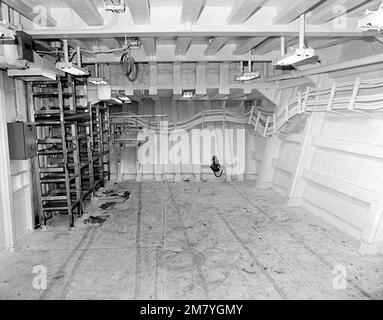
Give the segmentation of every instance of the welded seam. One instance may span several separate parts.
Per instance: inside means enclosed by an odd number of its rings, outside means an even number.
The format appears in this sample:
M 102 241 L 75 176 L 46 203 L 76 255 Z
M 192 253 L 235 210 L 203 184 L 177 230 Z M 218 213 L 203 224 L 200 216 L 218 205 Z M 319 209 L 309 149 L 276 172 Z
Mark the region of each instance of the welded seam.
M 316 294 L 322 295 L 316 290 L 299 274 L 295 271 L 293 266 L 283 256 L 260 231 L 258 231 L 245 215 L 242 213 L 242 209 L 238 207 L 239 211 L 240 209 L 239 215 L 244 221 L 252 230 L 253 232 L 257 234 L 257 238 L 258 238 L 264 242 L 268 247 L 270 247 L 279 258 L 287 267 L 290 273 L 291 273 L 298 279 L 309 289 Z M 235 191 L 239 192 L 238 190 Z
M 86 239 L 89 234 L 91 230 L 89 227 L 84 233 L 82 237 L 75 248 L 72 250 L 58 270 L 55 274 L 52 281 L 50 281 L 49 285 L 46 290 L 43 291 L 39 298 L 39 300 L 45 300 L 50 294 L 52 289 L 58 281 L 59 278 L 62 277 L 66 267 L 75 254 L 80 248 Z
M 301 245 L 312 254 L 318 258 L 321 262 L 327 266 L 332 270 L 334 266 L 323 257 L 317 253 L 306 243 L 302 240 L 299 239 L 293 234 L 288 231 L 276 221 L 271 217 L 263 210 L 253 203 L 233 186 L 232 185 L 232 189 L 234 189 L 242 198 L 256 209 L 276 225 L 276 226 L 287 234 L 294 240 Z M 347 278 L 346 281 L 362 294 L 364 296 L 367 298 L 374 300 L 375 299 L 371 295 L 358 285 L 354 283 L 351 279 Z
M 162 192 L 161 196 L 162 206 L 162 249 L 161 256 L 164 256 L 165 248 L 165 239 L 166 217 L 167 207 L 165 199 L 165 184 L 163 184 Z M 164 270 L 163 273 L 163 283 L 162 294 L 162 298 L 165 299 L 166 295 L 166 288 L 167 274 Z
M 193 252 L 193 248 L 192 247 L 188 236 L 181 216 L 179 207 L 176 202 L 174 197 L 174 193 L 173 193 L 169 184 L 168 183 L 169 198 L 171 201 L 175 209 L 182 228 L 183 229 L 184 237 L 186 241 L 187 248 L 185 248 L 191 252 Z M 206 299 L 210 299 L 209 296 L 210 296 L 206 278 L 203 272 L 201 267 L 196 259 L 193 254 L 193 259 L 196 265 L 196 267 L 200 281 L 206 297 Z
M 159 264 L 160 252 L 161 248 L 157 246 L 156 251 L 156 259 L 155 272 L 155 276 L 154 291 L 155 289 L 154 295 L 154 299 L 157 300 L 158 300 L 158 288 L 157 290 L 158 282 L 158 272 Z
M 218 213 L 217 214 L 224 223 L 229 230 L 241 245 L 256 264 L 259 269 L 262 273 L 267 279 L 273 287 L 278 293 L 282 299 L 287 300 L 288 300 L 288 297 L 284 290 L 282 289 L 266 269 L 266 266 L 262 264 L 251 250 L 246 244 L 238 235 L 233 229 L 228 222 L 223 216 L 222 214 Z
M 65 283 L 60 296 L 59 300 L 64 300 L 68 294 L 70 288 L 70 284 L 71 284 L 84 258 L 90 247 L 93 242 L 97 228 L 92 228 L 91 234 L 89 238 L 88 242 L 84 250 L 82 250 L 81 254 L 76 261 L 76 262 L 72 270 Z
M 141 290 L 141 275 L 142 269 L 141 271 L 142 257 L 141 237 L 142 209 L 142 182 L 139 182 L 139 196 L 138 194 L 139 199 L 137 216 L 136 235 L 136 260 L 135 281 L 134 298 L 135 300 L 139 299 Z

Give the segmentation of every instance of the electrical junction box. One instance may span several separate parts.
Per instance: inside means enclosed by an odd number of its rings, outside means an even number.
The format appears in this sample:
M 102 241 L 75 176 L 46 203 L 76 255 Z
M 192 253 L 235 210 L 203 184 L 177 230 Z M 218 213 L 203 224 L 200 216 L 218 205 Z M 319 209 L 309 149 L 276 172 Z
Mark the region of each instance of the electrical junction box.
M 0 36 L 3 35 L 3 38 L 0 37 L 0 68 L 5 69 L 27 69 L 29 63 L 35 62 L 34 61 L 33 42 L 32 37 L 24 32 L 20 31 L 15 31 L 13 36 L 11 35 L 4 35 L 4 29 L 2 32 L 0 27 Z
M 105 6 L 105 10 L 117 13 L 121 13 L 125 12 L 125 4 L 124 0 L 104 0 Z
M 19 55 L 19 59 L 28 61 L 29 62 L 34 62 L 33 45 L 33 41 L 32 37 L 28 34 L 24 32 L 20 31 L 16 31 L 17 46 Z
M 37 146 L 36 142 L 37 138 L 37 133 L 36 129 L 35 124 L 31 123 L 19 123 L 8 123 L 8 131 L 9 151 L 11 160 L 27 160 L 36 156 L 37 156 Z

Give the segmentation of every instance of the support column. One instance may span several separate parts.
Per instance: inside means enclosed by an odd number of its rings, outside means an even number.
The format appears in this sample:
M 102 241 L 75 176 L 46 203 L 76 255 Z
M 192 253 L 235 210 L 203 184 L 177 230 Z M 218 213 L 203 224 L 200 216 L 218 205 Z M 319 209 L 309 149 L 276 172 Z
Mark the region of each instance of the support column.
M 359 251 L 360 255 L 383 253 L 383 196 L 382 198 L 383 190 L 383 168 L 381 168 L 379 172 L 376 173 L 379 178 L 377 182 L 369 209 L 367 221 L 365 226 L 363 226 L 362 231 L 361 243 Z
M 4 238 L 0 240 L 0 246 L 2 246 L 8 251 L 13 252 L 15 247 L 15 227 L 12 188 L 11 169 L 9 154 L 8 135 L 7 126 L 6 107 L 5 109 L 6 104 L 4 92 L 5 92 L 4 83 L 4 73 L 2 70 L 0 73 L 0 148 L 0 174 L 1 178 L 0 189 L 0 220 L 1 218 L 0 225 L 2 228 L 0 231 L 0 237 Z
M 182 76 L 181 63 L 179 62 L 174 62 L 173 65 L 173 92 L 174 96 L 181 97 L 182 95 Z
M 246 136 L 245 129 L 237 124 L 237 180 L 241 182 L 245 181 L 246 161 Z
M 160 133 L 156 135 L 156 139 L 154 147 L 156 152 L 155 153 L 155 181 L 160 182 L 162 181 L 162 176 L 164 172 L 163 164 L 162 159 L 163 158 L 161 152 L 162 152 L 160 139 L 162 138 L 162 133 L 160 130 Z M 160 101 L 155 101 L 154 104 L 154 114 L 157 115 L 162 115 L 162 105 Z M 162 129 L 162 124 L 161 127 Z
M 149 64 L 149 94 L 153 96 L 155 96 L 157 95 L 157 91 L 158 73 L 158 67 L 157 63 L 151 62 Z
M 234 124 L 230 124 L 229 129 L 227 126 L 224 135 L 225 133 L 225 149 L 224 160 L 226 172 L 226 181 L 231 183 L 232 179 L 233 169 L 233 165 L 231 160 L 233 156 L 234 150 L 234 136 L 233 134 Z
M 145 110 L 144 106 L 144 102 L 140 101 L 138 104 L 138 114 L 141 115 L 145 115 L 145 111 L 144 108 Z
M 173 154 L 173 162 L 175 177 L 175 182 L 179 182 L 182 181 L 181 168 L 181 164 L 175 164 L 174 162 L 174 158 L 175 160 L 176 156 L 177 155 Z M 172 120 L 175 124 L 178 120 L 177 105 L 177 101 L 173 101 L 172 100 L 171 105 Z M 174 150 L 174 148 L 171 149 Z
M 229 95 L 230 93 L 230 63 L 228 62 L 222 62 L 219 67 L 219 94 L 222 95 Z
M 226 120 L 226 110 L 227 100 L 225 100 L 224 102 L 223 100 L 222 111 L 223 115 L 222 130 L 222 158 L 221 156 L 222 165 L 225 169 L 225 171 L 226 171 L 226 130 L 227 125 Z M 226 176 L 227 172 L 225 172 L 224 173 Z
M 207 64 L 205 63 L 197 63 L 196 68 L 196 95 L 202 95 L 202 96 L 207 94 Z
M 313 137 L 318 137 L 320 136 L 326 114 L 323 112 L 319 113 L 314 113 L 310 115 L 307 121 L 305 130 L 304 135 L 304 140 L 302 146 L 301 154 L 298 163 L 297 168 L 293 177 L 292 184 L 288 199 L 288 206 L 299 207 L 303 206 L 303 197 L 307 182 L 304 178 L 304 171 L 311 168 L 312 162 L 315 155 L 316 148 L 312 144 Z
M 191 146 L 192 154 L 192 158 L 193 172 L 195 179 L 196 183 L 201 181 L 202 170 L 201 163 L 201 146 L 200 142 L 201 138 L 201 130 L 196 128 L 191 129 L 192 137 L 192 142 Z
M 274 159 L 278 158 L 282 142 L 278 135 L 274 134 L 271 138 L 268 139 L 260 170 L 260 174 L 256 184 L 257 188 L 261 188 L 266 189 L 272 187 L 272 183 L 275 172 L 275 170 L 272 164 Z
M 176 123 L 178 120 L 177 105 L 177 101 L 173 100 L 171 102 L 171 122 Z

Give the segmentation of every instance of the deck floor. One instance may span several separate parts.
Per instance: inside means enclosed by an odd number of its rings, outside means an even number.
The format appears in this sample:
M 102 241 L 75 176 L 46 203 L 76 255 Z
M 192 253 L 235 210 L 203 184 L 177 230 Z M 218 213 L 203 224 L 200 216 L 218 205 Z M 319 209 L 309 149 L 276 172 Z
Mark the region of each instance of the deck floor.
M 25 235 L 21 240 L 15 253 L 0 253 L 0 299 L 350 299 L 383 299 L 383 256 L 358 256 L 358 242 L 301 209 L 287 208 L 282 198 L 269 190 L 257 190 L 252 183 L 194 182 L 170 183 L 138 182 L 125 182 L 117 184 L 112 183 L 96 197 L 86 210 L 93 216 L 108 216 L 103 224 L 84 224 L 86 216 L 79 220 L 74 230 L 69 230 L 65 227 L 50 228 Z M 47 269 L 47 290 L 37 290 L 33 288 L 34 279 L 33 268 L 40 265 Z M 347 271 L 346 289 L 334 289 L 334 283 L 339 283 L 335 269 L 343 269 Z M 129 200 L 120 196 L 127 191 L 131 192 Z M 108 211 L 99 207 L 106 203 L 112 206 Z

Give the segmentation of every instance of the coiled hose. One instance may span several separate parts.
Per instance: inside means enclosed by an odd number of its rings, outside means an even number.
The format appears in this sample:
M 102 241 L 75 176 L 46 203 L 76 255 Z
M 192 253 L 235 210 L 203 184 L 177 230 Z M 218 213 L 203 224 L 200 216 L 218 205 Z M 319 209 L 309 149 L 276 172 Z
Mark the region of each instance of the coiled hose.
M 137 79 L 138 75 L 138 65 L 135 61 L 133 57 L 131 56 L 126 52 L 122 55 L 122 56 L 120 60 L 120 64 L 123 72 L 131 82 L 133 82 Z

